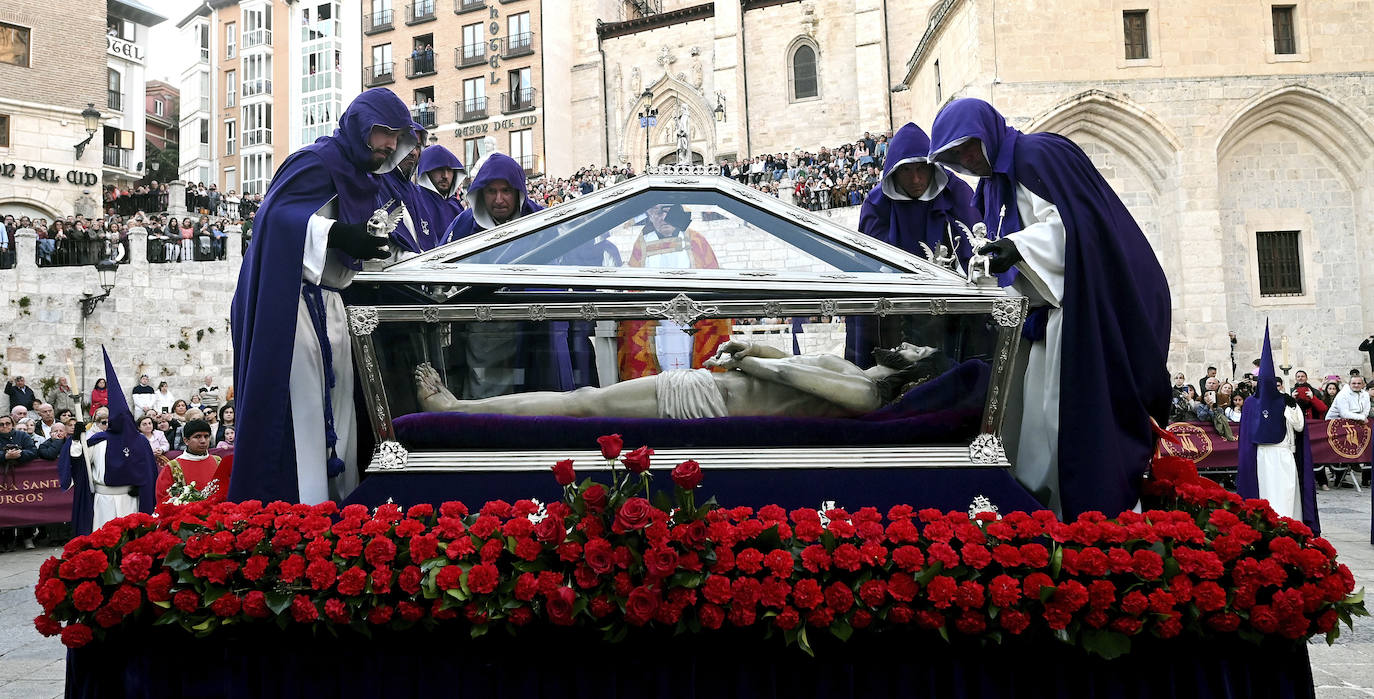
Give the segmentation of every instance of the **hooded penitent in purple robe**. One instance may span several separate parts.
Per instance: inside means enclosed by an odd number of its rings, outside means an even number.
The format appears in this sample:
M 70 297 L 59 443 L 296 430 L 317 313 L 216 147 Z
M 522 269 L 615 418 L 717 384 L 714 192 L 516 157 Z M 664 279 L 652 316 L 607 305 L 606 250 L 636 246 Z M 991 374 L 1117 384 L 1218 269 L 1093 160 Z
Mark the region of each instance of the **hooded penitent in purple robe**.
M 1257 379 L 1258 393 L 1244 402 L 1240 426 L 1236 492 L 1244 498 L 1257 498 L 1261 496 L 1258 453 L 1260 445 L 1276 445 L 1284 441 L 1290 428 L 1285 417 L 1286 402 L 1293 399 L 1280 392 L 1275 373 L 1267 324 Z M 1304 429 L 1294 433 L 1293 461 L 1297 472 L 1291 475 L 1297 482 L 1302 511 L 1301 520 L 1316 533 L 1321 533 L 1316 501 L 1316 488 L 1309 435 Z
M 417 178 L 420 191 L 417 197 L 416 227 L 421 231 L 416 237 L 424 251 L 437 246 L 441 236 L 463 211 L 459 184 L 465 172 L 463 164 L 452 152 L 440 145 L 435 144 L 425 148 L 420 155 Z M 448 192 L 440 192 L 427 174 L 443 168 L 455 170 Z
M 979 139 L 993 174 L 980 179 L 975 195 L 991 240 L 1023 230 L 1017 203 L 1018 185 L 1055 207 L 1064 230 L 1061 313 L 1059 397 L 1074 396 L 1079 386 L 1097 386 L 1111 397 L 1104 410 L 1080 411 L 1073 400 L 1058 401 L 1058 424 L 1063 428 L 1052 438 L 1057 446 L 1057 475 L 1062 515 L 1068 520 L 1093 509 L 1111 516 L 1134 506 L 1138 499 L 1138 481 L 1147 468 L 1155 443 L 1149 419 L 1165 423 L 1170 395 L 1166 361 L 1170 330 L 1170 295 L 1165 275 L 1139 226 L 1084 152 L 1066 137 L 1047 133 L 1024 134 L 1011 127 L 991 105 L 978 99 L 958 99 L 943 107 L 931 127 L 931 157 L 944 162 L 941 153 L 970 139 Z M 1015 275 L 1001 275 L 1005 286 Z
M 513 158 L 496 151 L 488 155 L 479 165 L 466 196 L 468 206 L 452 223 L 442 236 L 442 243 L 460 240 L 474 233 L 484 231 L 503 223 L 495 221 L 487 210 L 482 197 L 482 189 L 496 180 L 503 180 L 516 189 L 520 204 L 510 219 L 514 219 L 543 209 L 529 198 L 524 170 Z
M 408 215 L 401 219 L 391 233 L 391 239 L 394 247 L 413 253 L 423 252 L 434 247 L 432 237 L 429 246 L 424 245 L 418 219 L 419 203 L 422 193 L 410 173 L 406 173 L 401 165 L 386 173 L 374 176 L 391 205 L 387 208 L 393 209 L 403 204 Z
M 234 356 L 237 428 L 235 473 L 230 485 L 229 500 L 240 501 L 249 499 L 299 501 L 299 490 L 292 415 L 288 389 L 292 369 L 299 301 L 303 294 L 303 266 L 309 218 L 332 200 L 336 201 L 335 221 L 351 224 L 364 224 L 387 199 L 373 176 L 390 171 L 414 145 L 410 114 L 404 103 L 390 91 L 380 87 L 364 92 L 347 107 L 333 136 L 320 139 L 288 156 L 275 174 L 255 218 L 254 237 L 244 257 L 231 310 Z M 374 125 L 403 132 L 397 151 L 378 168 L 369 172 L 372 152 L 367 141 Z M 330 254 L 351 269 L 360 269 L 362 264 L 332 249 Z M 325 366 L 317 370 L 351 372 L 352 366 Z
M 916 124 L 909 122 L 896 132 L 891 140 L 881 180 L 867 195 L 860 210 L 859 231 L 917 256 L 928 257 L 927 247 L 931 254 L 939 254 L 941 244 L 953 249 L 963 269 L 972 252 L 966 237 L 956 221 L 971 227 L 980 217 L 972 201 L 973 194 L 969 186 L 939 165 L 933 165 L 933 175 L 925 192 L 913 197 L 900 187 L 894 175 L 897 168 L 904 164 L 929 162 L 929 138 Z M 862 366 L 869 366 L 874 345 L 880 344 L 876 317 L 846 317 L 846 359 Z

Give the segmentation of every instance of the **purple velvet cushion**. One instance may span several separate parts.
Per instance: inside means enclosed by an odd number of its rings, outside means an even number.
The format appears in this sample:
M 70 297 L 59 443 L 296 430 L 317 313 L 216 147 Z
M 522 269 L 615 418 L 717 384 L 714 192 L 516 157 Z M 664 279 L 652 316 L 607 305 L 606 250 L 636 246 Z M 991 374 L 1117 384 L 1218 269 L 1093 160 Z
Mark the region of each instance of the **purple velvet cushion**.
M 897 402 L 859 418 L 736 417 L 677 420 L 660 418 L 542 417 L 446 413 L 416 413 L 395 418 L 394 425 L 398 439 L 410 449 L 545 449 L 592 448 L 598 436 L 619 432 L 627 445 L 649 445 L 655 448 L 714 447 L 841 446 L 965 442 L 977 433 L 991 371 L 985 361 L 969 360 L 933 380 L 912 389 Z

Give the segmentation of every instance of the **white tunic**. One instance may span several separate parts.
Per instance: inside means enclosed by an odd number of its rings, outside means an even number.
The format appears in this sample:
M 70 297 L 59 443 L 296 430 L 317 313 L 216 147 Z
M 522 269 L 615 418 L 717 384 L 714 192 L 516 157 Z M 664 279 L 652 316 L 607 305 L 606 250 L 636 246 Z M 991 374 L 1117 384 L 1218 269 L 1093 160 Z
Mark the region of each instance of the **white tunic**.
M 92 518 L 92 531 L 98 530 L 105 524 L 113 519 L 139 512 L 139 500 L 130 486 L 105 486 L 104 481 L 105 461 L 104 457 L 108 442 L 103 441 L 93 446 L 86 446 L 84 434 L 81 439 L 71 441 L 70 452 L 72 458 L 83 458 L 88 474 L 89 487 L 93 497 Z
M 1021 396 L 1022 408 L 1015 444 L 1010 444 L 1017 479 L 1056 513 L 1062 512 L 1058 470 L 1058 445 L 1062 331 L 1062 302 L 1064 287 L 1066 232 L 1056 206 L 1018 183 L 1016 191 L 1017 207 L 1023 229 L 1003 236 L 1014 242 L 1022 258 L 1017 264 L 1018 273 L 1013 289 L 1030 298 L 1033 307 L 1050 306 L 1045 341 L 1031 344 Z
M 337 438 L 334 451 L 344 462 L 343 474 L 332 479 L 327 476 L 324 407 L 325 380 L 321 348 L 303 296 L 298 298 L 297 320 L 289 385 L 290 407 L 296 458 L 299 503 L 312 504 L 345 498 L 357 484 L 356 451 L 357 427 L 353 399 L 354 378 L 350 338 L 344 305 L 339 292 L 324 289 L 322 293 L 328 339 L 332 353 L 335 384 L 330 395 Z M 303 280 L 337 290 L 347 287 L 355 274 L 327 245 L 329 229 L 335 221 L 333 200 L 309 220 L 304 257 Z
M 1305 420 L 1300 406 L 1285 407 L 1284 415 L 1287 426 L 1284 439 L 1279 444 L 1257 444 L 1256 465 L 1259 497 L 1268 501 L 1278 515 L 1302 520 L 1302 513 L 1300 478 L 1295 461 L 1295 432 L 1304 430 Z

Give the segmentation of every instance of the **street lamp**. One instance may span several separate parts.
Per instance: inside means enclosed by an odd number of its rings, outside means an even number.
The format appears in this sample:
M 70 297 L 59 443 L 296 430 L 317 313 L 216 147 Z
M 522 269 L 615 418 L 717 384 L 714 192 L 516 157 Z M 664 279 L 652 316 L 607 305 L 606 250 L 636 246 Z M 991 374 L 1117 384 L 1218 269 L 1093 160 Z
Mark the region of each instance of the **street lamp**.
M 113 258 L 106 258 L 95 265 L 99 282 L 104 292 L 98 295 L 87 293 L 80 298 L 83 319 L 92 315 L 97 305 L 109 296 L 115 286 L 118 264 Z
M 83 118 L 86 131 L 88 134 L 87 138 L 74 146 L 76 156 L 76 160 L 80 160 L 84 152 L 85 148 L 93 139 L 94 133 L 100 128 L 101 112 L 95 109 L 93 103 L 88 103 L 88 107 L 81 112 Z
M 726 118 L 726 110 L 724 104 L 724 96 L 717 92 L 717 105 L 713 111 L 716 122 L 724 122 Z
M 648 107 L 653 97 L 652 90 L 646 89 L 640 96 L 645 101 L 645 106 L 643 110 L 639 112 L 640 127 L 644 129 L 645 136 L 646 158 L 646 174 L 650 166 L 650 156 L 649 152 L 650 144 L 650 128 L 656 125 L 657 120 L 658 110 Z

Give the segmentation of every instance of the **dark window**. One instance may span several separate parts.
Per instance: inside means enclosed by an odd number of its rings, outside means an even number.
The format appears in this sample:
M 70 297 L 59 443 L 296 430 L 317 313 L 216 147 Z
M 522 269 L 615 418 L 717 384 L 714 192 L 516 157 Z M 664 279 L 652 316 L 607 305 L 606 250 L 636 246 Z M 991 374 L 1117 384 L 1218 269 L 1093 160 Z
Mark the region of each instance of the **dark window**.
M 795 49 L 792 60 L 793 99 L 809 98 L 818 96 L 817 75 L 817 63 L 816 52 L 811 46 L 804 44 Z
M 1149 59 L 1149 53 L 1147 35 L 1147 11 L 1141 10 L 1123 11 L 1125 50 L 1125 59 Z
M 108 79 L 107 86 L 107 106 L 112 110 L 122 111 L 122 75 L 116 70 L 111 68 L 107 68 Z
M 7 148 L 10 146 L 10 116 L 5 114 L 0 114 L 0 147 Z
M 1256 233 L 1260 292 L 1261 296 L 1301 296 L 1303 291 L 1299 247 L 1299 231 L 1260 231 Z
M 30 61 L 30 28 L 4 23 L 0 23 L 0 62 L 7 63 L 23 67 L 29 67 Z
M 209 144 L 209 121 L 203 118 L 199 120 L 199 142 L 203 144 Z
M 1272 18 L 1275 54 L 1297 54 L 1294 27 L 1294 19 L 1295 7 L 1291 5 L 1274 5 L 1272 9 Z

